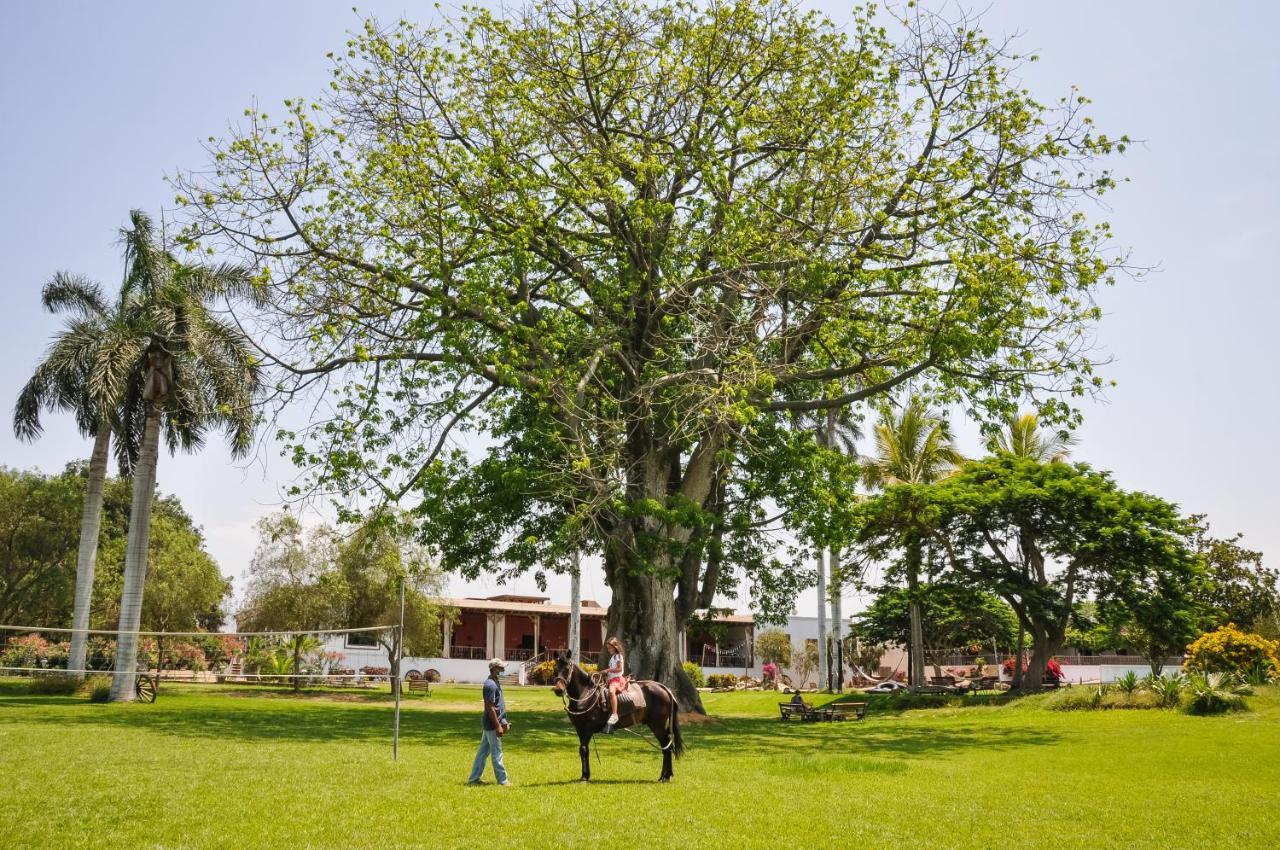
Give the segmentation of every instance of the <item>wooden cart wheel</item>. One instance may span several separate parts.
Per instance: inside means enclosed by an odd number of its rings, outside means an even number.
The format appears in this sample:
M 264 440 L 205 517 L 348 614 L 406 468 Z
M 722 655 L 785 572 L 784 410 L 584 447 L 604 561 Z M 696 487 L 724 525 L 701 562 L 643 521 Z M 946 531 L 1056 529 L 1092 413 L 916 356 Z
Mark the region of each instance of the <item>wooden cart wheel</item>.
M 149 676 L 143 675 L 139 675 L 136 680 L 135 687 L 136 694 L 139 701 L 147 703 L 155 703 L 157 696 L 157 687 L 156 680 Z

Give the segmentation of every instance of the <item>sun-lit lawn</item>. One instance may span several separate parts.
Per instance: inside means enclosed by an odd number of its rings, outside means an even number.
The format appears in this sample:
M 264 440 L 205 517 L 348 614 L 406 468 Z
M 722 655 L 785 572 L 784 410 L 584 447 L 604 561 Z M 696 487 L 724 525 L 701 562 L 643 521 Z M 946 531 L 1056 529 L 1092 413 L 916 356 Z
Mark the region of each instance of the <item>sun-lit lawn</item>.
M 546 688 L 508 689 L 514 728 L 506 747 L 514 788 L 463 786 L 479 732 L 478 687 L 447 686 L 404 703 L 400 761 L 391 761 L 391 706 L 384 694 L 315 694 L 299 700 L 280 692 L 168 686 L 155 705 L 97 705 L 80 698 L 27 696 L 20 681 L 0 681 L 0 848 L 160 848 L 615 847 L 638 843 L 674 848 L 707 847 L 925 846 L 932 847 L 1278 847 L 1280 837 L 1280 691 L 1270 687 L 1253 698 L 1249 713 L 1202 719 L 1164 711 L 1057 713 L 1039 708 L 1040 697 L 1003 706 L 871 714 L 863 723 L 807 724 L 778 722 L 775 694 L 707 694 L 712 721 L 686 724 L 687 755 L 677 763 L 674 783 L 658 785 L 659 753 L 629 734 L 601 741 L 592 784 L 580 785 L 576 742 L 557 699 Z

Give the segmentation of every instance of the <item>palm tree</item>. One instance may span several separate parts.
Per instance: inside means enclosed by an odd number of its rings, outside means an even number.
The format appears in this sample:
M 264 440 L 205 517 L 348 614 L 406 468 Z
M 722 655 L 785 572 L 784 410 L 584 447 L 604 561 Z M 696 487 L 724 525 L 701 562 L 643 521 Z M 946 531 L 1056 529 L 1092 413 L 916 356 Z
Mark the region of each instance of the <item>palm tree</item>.
M 965 459 L 955 447 L 948 425 L 942 415 L 929 409 L 926 400 L 912 395 L 898 413 L 890 406 L 883 407 L 874 431 L 877 455 L 863 463 L 863 481 L 871 490 L 899 484 L 927 484 L 936 482 L 954 473 Z M 918 597 L 919 574 L 923 559 L 923 541 L 913 534 L 907 541 L 906 561 L 911 635 L 910 644 L 910 685 L 914 690 L 924 682 L 922 617 Z
M 988 444 L 989 450 L 995 453 L 1003 453 L 1031 459 L 1043 463 L 1064 462 L 1077 441 L 1076 437 L 1065 431 L 1049 432 L 1039 428 L 1037 413 L 1020 414 L 1009 414 L 1005 421 L 1005 429 L 995 435 Z
M 18 439 L 35 440 L 42 432 L 41 412 L 49 409 L 73 413 L 80 433 L 94 441 L 89 462 L 77 562 L 69 670 L 84 671 L 88 627 L 109 451 L 122 387 L 141 351 L 133 326 L 135 304 L 125 299 L 111 305 L 99 285 L 82 277 L 60 272 L 42 290 L 42 304 L 50 313 L 68 315 L 65 323 L 19 395 L 14 410 L 14 430 Z
M 843 677 L 839 656 L 841 649 L 841 601 L 842 589 L 839 574 L 840 552 L 832 548 L 818 554 L 818 602 L 819 606 L 818 639 L 819 658 L 818 671 L 820 685 L 831 682 L 833 666 L 835 668 L 836 690 L 841 690 Z M 848 408 L 839 410 L 831 409 L 817 417 L 813 427 L 816 441 L 826 449 L 840 452 L 854 458 L 858 456 L 857 441 L 862 436 L 860 424 Z M 829 658 L 827 635 L 826 607 L 830 603 L 830 627 L 836 659 Z
M 160 433 L 163 428 L 171 448 L 200 448 L 210 428 L 227 432 L 233 456 L 245 454 L 251 446 L 254 420 L 253 403 L 259 387 L 259 368 L 248 341 L 237 328 L 216 316 L 209 308 L 210 299 L 220 296 L 255 296 L 247 268 L 233 265 L 200 266 L 181 263 L 157 241 L 151 219 L 140 211 L 131 212 L 131 227 L 122 231 L 126 265 L 121 301 L 137 301 L 136 342 L 142 356 L 136 359 L 120 394 L 120 419 L 124 426 L 116 446 L 122 465 L 132 465 L 133 480 L 132 503 L 127 541 L 115 670 L 110 699 L 131 700 L 136 673 L 138 631 L 141 614 Z

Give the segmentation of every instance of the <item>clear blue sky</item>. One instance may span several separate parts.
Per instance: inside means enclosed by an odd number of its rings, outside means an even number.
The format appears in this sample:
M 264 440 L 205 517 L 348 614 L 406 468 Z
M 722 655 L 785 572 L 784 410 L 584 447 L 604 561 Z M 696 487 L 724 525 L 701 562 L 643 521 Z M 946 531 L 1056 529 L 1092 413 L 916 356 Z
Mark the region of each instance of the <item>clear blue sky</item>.
M 1280 530 L 1274 493 L 1280 474 L 1280 455 L 1270 444 L 1280 413 L 1280 334 L 1275 330 L 1280 284 L 1270 250 L 1280 236 L 1280 57 L 1274 45 L 1280 10 L 1274 3 L 1109 2 L 1033 3 L 998 0 L 985 7 L 985 28 L 994 35 L 1021 33 L 1020 48 L 1039 52 L 1043 60 L 1024 69 L 1026 84 L 1043 100 L 1053 100 L 1074 83 L 1095 101 L 1093 112 L 1103 130 L 1142 139 L 1118 166 L 1133 181 L 1109 198 L 1115 231 L 1140 263 L 1161 269 L 1141 283 L 1125 281 L 1102 297 L 1101 345 L 1116 361 L 1107 374 L 1120 382 L 1104 403 L 1089 403 L 1077 457 L 1113 471 L 1123 485 L 1160 494 L 1209 517 L 1218 533 L 1244 531 L 1248 545 L 1280 555 Z M 224 0 L 212 4 L 63 2 L 8 4 L 0 37 L 0 325 L 0 399 L 6 412 L 56 325 L 38 306 L 38 289 L 55 269 L 79 271 L 114 287 L 121 272 L 115 234 L 130 208 L 173 206 L 163 175 L 205 163 L 200 139 L 219 133 L 255 99 L 267 108 L 288 96 L 317 94 L 327 82 L 325 52 L 342 47 L 346 31 L 359 24 L 349 2 Z M 162 458 L 159 487 L 179 495 L 208 535 L 209 548 L 227 573 L 240 574 L 253 550 L 253 521 L 276 504 L 277 485 L 293 473 L 279 458 L 237 469 L 217 443 L 196 457 Z M 55 417 L 40 443 L 25 446 L 0 427 L 0 464 L 53 471 L 89 451 L 68 422 Z M 432 5 L 403 3 L 361 3 L 361 11 L 386 19 L 430 16 Z M 591 574 L 583 595 L 608 599 L 602 580 Z M 455 593 L 491 591 L 493 584 L 453 581 Z M 845 4 L 819 2 L 837 20 L 845 19 Z M 812 595 L 800 605 L 809 614 Z

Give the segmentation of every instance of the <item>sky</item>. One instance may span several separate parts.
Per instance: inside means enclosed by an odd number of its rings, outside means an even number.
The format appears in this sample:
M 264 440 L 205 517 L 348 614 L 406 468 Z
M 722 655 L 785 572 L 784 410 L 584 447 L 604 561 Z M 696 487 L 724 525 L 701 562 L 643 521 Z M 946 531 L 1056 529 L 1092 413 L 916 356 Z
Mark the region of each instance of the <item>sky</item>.
M 1155 269 L 1138 282 L 1125 279 L 1099 297 L 1106 314 L 1097 331 L 1101 349 L 1115 361 L 1103 373 L 1119 385 L 1088 403 L 1075 457 L 1112 472 L 1122 486 L 1167 497 L 1188 512 L 1205 513 L 1219 535 L 1238 532 L 1274 566 L 1280 547 L 1274 487 L 1280 476 L 1280 455 L 1269 443 L 1280 417 L 1279 281 L 1271 250 L 1280 233 L 1280 54 L 1274 48 L 1280 5 L 1266 2 L 995 2 L 980 5 L 984 30 L 993 36 L 1018 35 L 1017 50 L 1042 57 L 1020 71 L 1026 86 L 1042 101 L 1051 102 L 1075 85 L 1094 101 L 1091 111 L 1103 131 L 1140 140 L 1116 166 L 1131 181 L 1106 198 L 1117 241 L 1132 248 L 1134 262 Z M 0 401 L 7 411 L 59 323 L 39 307 L 39 289 L 55 270 L 74 270 L 114 288 L 122 272 L 116 235 L 131 208 L 173 211 L 173 194 L 163 177 L 207 163 L 201 140 L 221 134 L 253 102 L 267 109 L 288 97 L 319 94 L 328 81 L 326 52 L 342 48 L 348 32 L 361 23 L 348 0 L 195 3 L 135 2 L 9 2 L 0 7 L 0 297 Z M 280 491 L 295 475 L 289 463 L 268 449 L 249 462 L 232 462 L 224 446 L 212 441 L 199 455 L 161 458 L 159 489 L 178 496 L 204 531 L 209 551 L 232 577 L 241 577 L 254 551 L 256 519 L 280 506 Z M 66 417 L 49 416 L 44 437 L 30 446 L 0 427 L 0 465 L 55 472 L 90 450 Z M 432 3 L 359 3 L 361 15 L 426 20 L 436 13 Z M 499 588 L 491 578 L 469 583 L 453 577 L 448 588 L 453 596 L 536 591 L 532 578 Z M 609 600 L 598 566 L 589 562 L 583 581 L 583 597 Z M 838 22 L 849 20 L 846 3 L 812 2 Z M 568 597 L 567 580 L 553 579 L 548 592 L 559 602 Z M 815 593 L 798 599 L 798 613 L 814 614 Z M 843 605 L 848 615 L 865 600 L 850 590 Z M 976 452 L 976 437 L 962 426 L 958 434 Z

